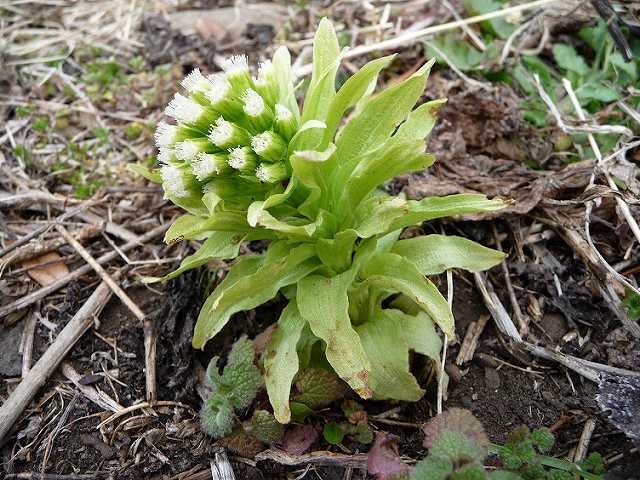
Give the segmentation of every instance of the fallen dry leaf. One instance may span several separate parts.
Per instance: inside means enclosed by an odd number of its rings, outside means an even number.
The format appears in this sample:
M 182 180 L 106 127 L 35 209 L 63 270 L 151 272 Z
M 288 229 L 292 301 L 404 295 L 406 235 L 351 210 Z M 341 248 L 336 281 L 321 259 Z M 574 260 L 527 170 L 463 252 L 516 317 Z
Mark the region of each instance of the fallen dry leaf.
M 69 274 L 69 269 L 63 261 L 61 256 L 56 252 L 50 252 L 43 255 L 25 261 L 20 264 L 24 268 L 28 268 L 27 273 L 30 277 L 42 286 L 47 286 L 64 277 Z

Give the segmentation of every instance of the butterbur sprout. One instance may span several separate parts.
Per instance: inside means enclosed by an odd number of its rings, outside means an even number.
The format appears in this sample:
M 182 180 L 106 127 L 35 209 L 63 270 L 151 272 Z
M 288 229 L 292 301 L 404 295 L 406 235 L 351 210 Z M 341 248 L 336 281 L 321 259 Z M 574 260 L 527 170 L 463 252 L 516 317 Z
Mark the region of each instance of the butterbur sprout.
M 223 61 L 223 72 L 207 76 L 196 69 L 181 82 L 185 92 L 176 95 L 165 111 L 176 122 L 159 124 L 155 136 L 162 165 L 160 175 L 166 197 L 189 212 L 171 226 L 165 239 L 206 239 L 198 253 L 185 258 L 179 269 L 163 278 L 168 279 L 215 258 L 238 258 L 243 241 L 270 240 L 263 254 L 240 258 L 204 304 L 194 329 L 193 346 L 201 349 L 239 311 L 253 309 L 284 290 L 288 301 L 263 357 L 264 382 L 277 422 L 291 421 L 290 392 L 300 365 L 297 348 L 313 336 L 335 373 L 363 398 L 417 401 L 425 392 L 409 368 L 410 355 L 419 354 L 429 358 L 439 373 L 441 342 L 436 327 L 451 338 L 455 334 L 453 313 L 447 301 L 429 277 L 457 267 L 475 273 L 492 267 L 504 259 L 504 254 L 462 238 L 434 234 L 406 239 L 399 236 L 404 228 L 446 216 L 494 211 L 506 207 L 505 202 L 472 193 L 412 200 L 387 194 L 379 188 L 396 176 L 428 168 L 436 159 L 426 152 L 425 140 L 434 125 L 436 113 L 443 99 L 420 104 L 432 61 L 388 89 L 372 93 L 379 72 L 391 63 L 393 56 L 373 60 L 347 80 L 337 93 L 334 88 L 340 55 L 339 43 L 330 21 L 322 19 L 315 39 L 313 72 L 299 112 L 289 54 L 283 46 L 256 71 L 242 55 Z M 223 416 L 230 412 L 213 404 L 205 413 Z

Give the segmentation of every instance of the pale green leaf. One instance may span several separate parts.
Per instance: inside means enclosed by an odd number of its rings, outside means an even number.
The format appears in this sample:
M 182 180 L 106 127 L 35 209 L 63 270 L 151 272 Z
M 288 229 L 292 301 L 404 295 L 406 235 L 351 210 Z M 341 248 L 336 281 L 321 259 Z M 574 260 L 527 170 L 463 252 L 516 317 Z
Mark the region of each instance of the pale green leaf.
M 352 327 L 348 312 L 348 299 L 347 292 L 353 280 L 353 274 L 349 271 L 330 278 L 316 275 L 310 276 L 298 281 L 297 300 L 300 313 L 308 322 L 313 333 L 327 344 L 325 352 L 327 359 L 338 375 L 344 380 L 363 398 L 369 398 L 371 394 L 369 379 L 371 366 L 356 331 Z
M 152 277 L 146 277 L 143 282 L 148 283 L 169 280 L 175 278 L 184 272 L 204 265 L 213 259 L 232 259 L 238 256 L 240 246 L 245 238 L 242 234 L 238 234 L 233 232 L 213 232 L 211 235 L 195 253 L 184 258 L 179 268 L 163 277 L 158 278 Z
M 159 169 L 150 169 L 143 165 L 136 163 L 127 164 L 127 169 L 142 176 L 151 182 L 161 184 L 162 180 Z
M 394 231 L 429 220 L 456 215 L 495 211 L 506 207 L 507 203 L 499 199 L 489 199 L 483 195 L 477 194 L 457 194 L 443 197 L 428 197 L 419 201 L 410 200 L 382 195 L 373 197 L 361 203 L 356 211 L 355 220 L 355 229 L 361 238 L 368 238 L 381 233 Z
M 299 360 L 297 351 L 297 345 L 306 322 L 301 316 L 294 298 L 282 312 L 265 353 L 264 358 L 265 381 L 267 393 L 274 412 L 275 418 L 281 423 L 289 423 L 291 416 L 289 404 L 289 399 L 292 381 L 299 369 Z
M 446 103 L 447 99 L 437 99 L 423 104 L 416 108 L 409 114 L 405 122 L 402 123 L 395 134 L 391 138 L 391 142 L 401 142 L 411 140 L 425 140 L 436 123 L 436 112 Z
M 367 355 L 371 362 L 371 386 L 376 400 L 389 399 L 408 401 L 417 401 L 425 394 L 409 370 L 409 349 L 402 336 L 401 325 L 397 320 L 404 315 L 402 312 L 381 310 L 375 317 L 356 327 Z
M 312 120 L 325 120 L 330 105 L 335 95 L 335 76 L 341 60 L 339 44 L 332 23 L 324 17 L 320 22 L 314 38 L 313 53 L 313 68 L 311 81 L 305 97 L 302 114 L 302 123 Z M 323 136 L 322 132 L 308 131 L 303 134 L 300 149 L 315 149 L 319 144 Z
M 426 85 L 427 76 L 434 61 L 430 61 L 417 72 L 406 80 L 385 90 L 369 99 L 358 113 L 350 119 L 338 137 L 336 143 L 340 160 L 340 173 L 336 180 L 339 187 L 353 170 L 357 164 L 362 154 L 375 149 L 385 142 L 397 126 L 403 121 L 422 94 Z
M 354 230 L 348 229 L 337 233 L 333 239 L 319 239 L 316 244 L 316 251 L 318 256 L 323 263 L 325 265 L 340 273 L 346 270 L 351 266 L 355 243 L 358 237 Z
M 275 51 L 272 62 L 274 74 L 279 88 L 277 101 L 287 107 L 294 115 L 297 120 L 300 116 L 298 104 L 295 97 L 295 91 L 293 79 L 293 74 L 291 66 L 291 59 L 289 51 L 285 46 L 281 46 Z
M 576 73 L 579 75 L 585 75 L 589 72 L 589 68 L 583 57 L 579 55 L 573 46 L 565 44 L 554 44 L 552 50 L 554 58 L 559 67 L 567 71 Z
M 319 261 L 313 258 L 316 250 L 310 245 L 302 245 L 294 248 L 290 248 L 286 254 L 271 257 L 267 254 L 259 265 L 253 264 L 245 267 L 243 262 L 233 267 L 231 272 L 241 265 L 247 270 L 247 274 L 242 275 L 234 273 L 233 280 L 225 279 L 207 299 L 201 311 L 196 324 L 192 343 L 195 348 L 202 348 L 208 340 L 214 337 L 226 324 L 234 313 L 255 308 L 276 296 L 281 287 L 294 284 L 318 268 Z
M 392 252 L 402 256 L 414 264 L 423 275 L 432 275 L 441 273 L 452 268 L 460 268 L 472 272 L 477 272 L 489 269 L 503 261 L 506 255 L 502 252 L 488 248 L 462 237 L 433 234 L 398 241 L 393 247 Z
M 313 235 L 316 229 L 316 223 L 298 224 L 292 224 L 278 219 L 262 207 L 265 202 L 254 202 L 249 207 L 247 214 L 247 220 L 252 227 L 258 226 L 273 230 L 280 233 L 285 234 L 290 238 L 308 239 Z M 295 223 L 299 223 L 298 219 Z
M 434 163 L 436 157 L 424 153 L 424 139 L 401 142 L 389 142 L 389 145 L 384 145 L 379 149 L 364 155 L 343 186 L 341 198 L 338 203 L 339 209 L 339 219 L 350 214 L 367 195 L 387 181 L 401 174 L 416 171 L 421 171 Z
M 242 233 L 248 233 L 253 230 L 247 222 L 246 213 L 238 211 L 220 211 L 208 216 L 184 215 L 180 217 L 170 226 L 165 235 L 164 241 L 167 243 L 175 243 L 184 240 L 203 239 L 210 235 L 210 232 L 219 231 L 232 232 L 237 234 Z
M 370 88 L 371 84 L 375 84 L 378 75 L 381 70 L 388 66 L 395 56 L 395 54 L 371 61 L 366 64 L 357 72 L 344 83 L 337 93 L 330 106 L 326 119 L 326 123 L 327 127 L 325 131 L 322 146 L 328 145 L 333 139 L 343 117 L 346 111 L 357 103 L 366 93 Z
M 420 273 L 414 264 L 399 255 L 391 253 L 387 253 L 376 256 L 361 270 L 360 275 L 364 280 L 365 285 L 378 286 L 388 290 L 389 294 L 402 293 L 408 297 L 424 310 L 439 327 L 450 337 L 454 337 L 454 321 L 452 313 L 445 299 L 434 284 Z

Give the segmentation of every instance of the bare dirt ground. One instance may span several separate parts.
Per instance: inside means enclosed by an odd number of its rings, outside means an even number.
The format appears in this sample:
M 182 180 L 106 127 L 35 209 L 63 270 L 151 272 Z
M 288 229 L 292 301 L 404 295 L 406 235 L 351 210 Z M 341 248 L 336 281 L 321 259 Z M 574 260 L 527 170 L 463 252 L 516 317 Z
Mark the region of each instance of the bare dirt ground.
M 257 336 L 277 318 L 282 305 L 277 300 L 255 311 L 240 313 L 202 353 L 191 349 L 192 330 L 203 300 L 225 273 L 225 262 L 193 271 L 167 283 L 143 285 L 140 278 L 170 272 L 196 244 L 164 245 L 161 236 L 180 211 L 162 198 L 162 190 L 126 170 L 128 163 L 155 164 L 154 127 L 181 78 L 196 65 L 206 72 L 219 71 L 219 56 L 245 52 L 255 62 L 285 42 L 301 66 L 309 62 L 309 41 L 318 19 L 327 14 L 340 26 L 341 42 L 373 45 L 385 39 L 466 16 L 463 2 L 325 2 L 247 5 L 210 1 L 173 2 L 61 1 L 0 4 L 0 206 L 0 400 L 4 403 L 100 284 L 99 275 L 63 237 L 57 225 L 70 232 L 119 284 L 146 317 L 142 322 L 116 295 L 89 314 L 85 330 L 9 426 L 2 443 L 2 478 L 94 479 L 211 479 L 211 462 L 224 446 L 238 479 L 315 478 L 366 479 L 366 445 L 351 442 L 336 448 L 319 439 L 310 449 L 336 452 L 335 458 L 310 464 L 302 453 L 296 465 L 286 466 L 256 455 L 268 447 L 240 434 L 214 443 L 198 426 L 203 368 L 214 354 L 224 356 L 239 335 Z M 636 113 L 637 85 L 627 86 L 623 97 L 589 114 L 589 122 L 579 122 L 566 101 L 560 114 L 578 130 L 570 137 L 548 112 L 544 126 L 526 121 L 527 101 L 539 96 L 499 77 L 518 63 L 522 50 L 539 48 L 540 57 L 552 64 L 551 45 L 563 40 L 583 49 L 577 31 L 596 22 L 597 14 L 586 6 L 567 18 L 567 6 L 548 5 L 518 19 L 533 25 L 525 38 L 508 51 L 504 68 L 487 59 L 488 67 L 470 71 L 443 61 L 431 75 L 423 100 L 448 97 L 428 144 L 439 161 L 431 170 L 400 177 L 386 188 L 412 198 L 475 191 L 514 199 L 510 208 L 497 214 L 455 219 L 415 227 L 404 235 L 444 232 L 461 235 L 509 253 L 508 261 L 484 275 L 454 273 L 454 309 L 457 337 L 450 342 L 445 366 L 450 379 L 445 406 L 469 408 L 482 422 L 492 442 L 502 442 L 517 425 L 548 426 L 558 437 L 553 454 L 572 459 L 578 445 L 603 454 L 612 478 L 638 478 L 638 402 L 614 406 L 598 400 L 611 391 L 632 395 L 616 382 L 612 367 L 640 373 L 640 329 L 626 285 L 637 286 L 638 242 L 617 200 L 625 201 L 631 219 L 640 220 L 637 191 L 638 151 L 629 146 L 639 125 L 620 103 Z M 418 427 L 436 413 L 436 392 L 425 366 L 416 361 L 415 371 L 428 393 L 418 404 L 364 402 L 372 428 L 400 435 L 402 457 L 411 462 L 424 456 Z M 427 57 L 426 37 L 393 48 L 400 56 L 380 80 L 383 85 L 420 67 Z M 624 162 L 612 166 L 621 192 L 611 189 L 589 145 L 584 124 L 594 125 L 605 157 L 621 147 Z M 609 123 L 631 131 L 606 147 L 601 126 Z M 340 73 L 342 80 L 380 51 L 350 58 Z M 244 416 L 269 403 L 263 392 Z M 636 413 L 635 424 L 615 414 L 622 408 Z M 585 231 L 585 205 L 592 207 L 589 232 Z M 595 421 L 592 436 L 581 440 L 582 432 Z M 481 35 L 478 25 L 464 27 Z M 588 190 L 593 172 L 596 186 Z M 465 360 L 459 352 L 472 350 Z

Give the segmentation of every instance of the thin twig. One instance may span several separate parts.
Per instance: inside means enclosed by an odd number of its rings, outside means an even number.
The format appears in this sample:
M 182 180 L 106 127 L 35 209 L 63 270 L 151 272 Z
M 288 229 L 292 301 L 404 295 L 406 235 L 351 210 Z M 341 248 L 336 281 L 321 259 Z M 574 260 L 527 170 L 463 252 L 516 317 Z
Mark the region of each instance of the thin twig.
M 77 214 L 103 200 L 104 199 L 89 199 L 69 211 L 64 213 L 52 221 L 38 228 L 29 234 L 19 239 L 10 245 L 0 250 L 0 257 L 4 256 L 8 253 L 30 241 L 32 239 L 44 233 L 54 225 L 63 221 Z
M 460 348 L 458 355 L 455 362 L 459 366 L 472 360 L 480 337 L 490 317 L 489 315 L 484 314 L 480 316 L 477 322 L 472 322 L 469 326 Z
M 125 408 L 105 393 L 90 385 L 84 385 L 80 383 L 82 376 L 73 368 L 71 364 L 65 362 L 62 364 L 61 371 L 65 377 L 72 382 L 85 397 L 101 408 L 107 411 L 116 412 L 123 410 Z
M 596 422 L 593 418 L 589 418 L 585 422 L 581 436 L 578 444 L 576 447 L 573 460 L 576 464 L 586 459 L 588 451 L 590 441 L 596 426 Z
M 5 260 L 1 262 L 0 270 L 5 267 L 15 263 L 24 261 L 43 254 L 56 250 L 68 242 L 59 238 L 27 244 L 21 247 Z M 98 235 L 102 231 L 103 225 L 99 224 L 91 224 L 74 232 L 73 237 L 80 241 L 92 238 Z
M 519 331 L 522 336 L 526 336 L 528 332 L 528 324 L 520 308 L 511 280 L 506 260 L 500 264 L 508 293 L 513 312 L 519 325 Z M 503 251 L 501 242 L 494 222 L 492 226 L 495 241 L 498 250 Z
M 289 454 L 281 450 L 269 449 L 256 454 L 255 461 L 269 460 L 283 465 L 294 466 L 311 464 L 320 465 L 345 467 L 350 466 L 357 469 L 365 470 L 367 467 L 367 454 L 358 454 L 348 455 L 326 451 L 317 451 L 306 454 L 298 455 Z
M 21 298 L 6 306 L 0 307 L 0 318 L 1 318 L 19 309 L 24 308 L 30 305 L 65 286 L 72 281 L 91 271 L 92 267 L 89 265 L 85 265 L 73 271 L 65 277 L 47 286 L 33 292 Z M 120 247 L 124 253 L 147 242 L 161 235 L 168 229 L 169 225 L 165 224 L 155 228 L 145 234 L 140 236 L 138 241 L 129 242 Z M 95 260 L 101 265 L 118 257 L 118 253 L 114 251 L 105 254 Z
M 494 320 L 500 331 L 518 342 L 522 342 L 522 338 L 512 321 L 496 293 L 492 285 L 483 273 L 477 272 L 474 275 L 476 285 L 480 291 L 486 306 Z
M 111 291 L 106 283 L 102 282 L 84 304 L 67 324 L 31 370 L 26 375 L 0 408 L 0 444 L 39 389 L 47 380 L 68 352 L 93 323 L 94 316 L 98 315 L 110 297 Z
M 447 354 L 448 336 L 445 332 L 443 340 L 443 348 L 439 374 L 438 375 L 437 402 L 437 412 L 438 414 L 442 413 L 443 397 L 446 395 L 445 390 L 445 385 L 444 381 L 445 375 L 445 366 Z M 451 270 L 447 270 L 446 274 L 447 282 L 447 302 L 450 310 L 452 308 L 453 302 L 453 276 Z
M 147 400 L 151 402 L 157 400 L 156 377 L 156 344 L 153 323 L 129 296 L 115 282 L 106 271 L 80 243 L 72 237 L 68 231 L 61 225 L 56 225 L 56 229 L 63 237 L 77 252 L 96 272 L 104 282 L 106 282 L 116 295 L 142 324 L 144 333 L 145 357 L 145 372 Z
M 37 307 L 28 316 L 26 321 L 24 327 L 21 345 L 22 355 L 22 378 L 24 379 L 30 370 L 33 356 L 33 348 L 35 331 L 39 307 Z
M 508 16 L 520 12 L 534 9 L 560 1 L 558 0 L 537 0 L 531 2 L 506 8 L 485 14 L 474 16 L 466 19 L 458 20 L 405 33 L 393 38 L 369 45 L 362 45 L 347 51 L 343 58 L 346 59 L 357 57 L 369 53 L 384 50 L 388 50 L 406 46 L 424 37 L 438 33 L 459 28 L 463 25 L 469 25 L 497 18 Z M 299 77 L 305 76 L 310 74 L 312 70 L 312 64 L 306 64 L 295 70 L 295 74 Z

